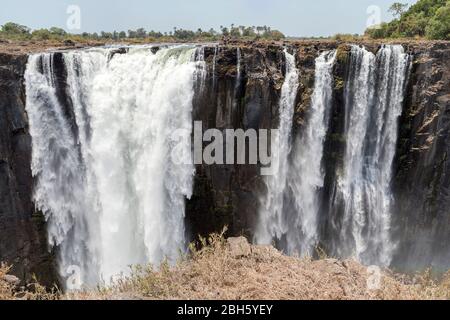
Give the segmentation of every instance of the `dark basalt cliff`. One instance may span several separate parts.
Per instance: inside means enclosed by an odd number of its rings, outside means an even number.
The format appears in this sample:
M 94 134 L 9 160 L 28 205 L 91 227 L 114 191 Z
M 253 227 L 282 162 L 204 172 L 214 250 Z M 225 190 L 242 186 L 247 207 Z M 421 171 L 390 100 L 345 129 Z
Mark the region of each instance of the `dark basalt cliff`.
M 30 164 L 31 156 L 31 139 L 28 129 L 28 122 L 25 110 L 25 92 L 23 82 L 23 77 L 27 60 L 27 55 L 14 55 L 0 54 L 0 258 L 1 262 L 7 262 L 13 266 L 12 271 L 23 279 L 30 280 L 33 274 L 40 275 L 39 279 L 44 283 L 50 283 L 54 277 L 51 258 L 47 248 L 45 222 L 42 216 L 34 211 L 31 195 L 33 183 Z
M 399 266 L 408 265 L 407 257 L 426 265 L 449 265 L 450 216 L 448 209 L 450 202 L 449 144 L 450 122 L 450 43 L 405 43 L 405 48 L 414 56 L 411 74 L 400 124 L 400 133 L 395 165 L 394 187 L 397 200 L 394 221 L 395 235 L 402 247 L 395 263 Z M 52 259 L 47 247 L 43 217 L 34 211 L 32 200 L 32 179 L 30 166 L 31 142 L 24 105 L 25 97 L 23 77 L 27 59 L 26 55 L 0 54 L 0 260 L 13 264 L 15 273 L 29 280 L 32 272 L 51 279 L 53 275 Z M 204 85 L 198 84 L 194 101 L 194 120 L 202 120 L 204 130 L 211 128 L 224 129 L 235 128 L 250 129 L 278 128 L 278 103 L 285 72 L 283 47 L 277 44 L 230 44 L 204 48 L 208 71 Z M 257 165 L 197 165 L 193 198 L 187 201 L 186 223 L 191 239 L 200 234 L 204 235 L 228 227 L 229 235 L 246 235 L 250 240 L 257 220 L 259 197 L 265 188 Z M 337 60 L 334 70 L 334 84 L 332 118 L 325 146 L 326 185 L 323 191 L 323 198 L 329 197 L 336 169 L 340 164 L 344 142 L 342 135 L 344 99 L 343 94 L 349 62 L 349 45 L 326 41 L 306 43 L 287 43 L 288 51 L 295 52 L 300 75 L 300 80 L 293 125 L 295 135 L 301 132 L 308 110 L 314 83 L 315 60 L 320 52 L 338 48 Z M 322 232 L 323 246 L 327 247 L 329 217 L 324 216 Z M 380 44 L 366 43 L 367 48 L 375 53 Z M 240 49 L 240 73 L 237 69 L 238 45 Z M 60 66 L 60 73 L 64 79 L 64 67 Z
M 410 42 L 404 44 L 405 50 L 413 56 L 411 71 L 399 128 L 398 151 L 395 159 L 393 185 L 397 201 L 393 219 L 394 240 L 399 244 L 393 265 L 402 269 L 426 267 L 432 265 L 438 267 L 448 267 L 450 260 L 448 245 L 450 238 L 449 190 L 450 178 L 446 168 L 449 164 L 448 154 L 450 83 L 450 46 L 449 42 L 423 43 Z M 217 53 L 215 76 L 212 69 L 214 49 L 207 50 L 206 55 L 210 70 L 205 91 L 201 92 L 195 105 L 195 120 L 202 120 L 206 128 L 255 128 L 278 128 L 278 101 L 284 77 L 283 47 L 270 45 L 264 46 L 241 47 L 242 63 L 241 80 L 236 80 L 237 51 L 235 46 L 220 47 Z M 229 235 L 245 235 L 252 240 L 256 222 L 259 202 L 258 197 L 265 188 L 258 166 L 203 166 L 197 166 L 197 172 L 194 197 L 188 204 L 187 217 L 191 235 L 204 234 L 219 230 L 228 225 Z M 329 202 L 345 148 L 344 125 L 345 118 L 344 91 L 350 60 L 350 45 L 332 42 L 316 42 L 307 44 L 288 44 L 289 51 L 295 52 L 300 75 L 300 85 L 297 97 L 293 126 L 295 134 L 300 134 L 308 111 L 314 84 L 315 60 L 323 50 L 337 49 L 337 58 L 334 68 L 334 85 L 330 127 L 325 144 L 324 162 L 326 175 L 322 204 L 326 206 Z M 336 217 L 327 216 L 325 207 L 320 218 L 322 247 L 332 251 L 332 224 Z M 376 53 L 382 44 L 362 43 L 370 51 Z
M 419 262 L 425 267 L 429 265 L 448 266 L 450 259 L 450 213 L 449 209 L 450 199 L 450 160 L 448 156 L 450 152 L 450 52 L 448 43 L 430 45 L 425 49 L 418 50 L 411 47 L 414 54 L 414 59 L 410 81 L 402 116 L 400 122 L 400 132 L 396 164 L 396 172 L 395 183 L 397 204 L 396 213 L 397 217 L 395 225 L 403 232 L 398 235 L 398 240 L 402 243 L 403 247 L 396 263 L 406 266 Z

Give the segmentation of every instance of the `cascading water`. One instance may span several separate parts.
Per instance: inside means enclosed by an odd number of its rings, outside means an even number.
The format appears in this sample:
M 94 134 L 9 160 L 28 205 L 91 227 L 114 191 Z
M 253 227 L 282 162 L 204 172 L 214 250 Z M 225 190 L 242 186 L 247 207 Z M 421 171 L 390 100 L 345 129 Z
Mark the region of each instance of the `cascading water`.
M 295 145 L 289 170 L 288 180 L 291 202 L 289 210 L 289 231 L 286 236 L 287 252 L 291 254 L 296 253 L 302 255 L 311 255 L 318 241 L 318 220 L 320 204 L 319 193 L 324 184 L 324 174 L 322 166 L 324 143 L 328 128 L 332 98 L 333 78 L 332 73 L 337 51 L 323 52 L 316 60 L 315 75 L 315 83 L 311 105 L 306 125 Z
M 215 46 L 214 50 L 214 54 L 213 58 L 212 67 L 213 86 L 215 89 L 216 83 L 216 70 L 217 58 L 219 51 L 219 46 Z
M 191 162 L 192 107 L 194 92 L 205 89 L 207 70 L 204 47 L 174 46 L 152 53 L 149 47 L 130 47 L 125 55 L 112 48 L 30 55 L 26 73 L 27 109 L 33 141 L 32 169 L 35 180 L 34 199 L 36 207 L 46 215 L 50 245 L 57 247 L 60 271 L 63 277 L 78 270 L 83 284 L 94 285 L 128 270 L 130 265 L 161 262 L 166 257 L 173 260 L 185 246 L 184 221 L 185 199 L 192 195 L 194 168 Z M 392 200 L 390 185 L 397 138 L 397 122 L 401 112 L 410 59 L 401 46 L 385 46 L 375 55 L 360 47 L 352 46 L 345 88 L 345 123 L 343 135 L 346 146 L 342 161 L 343 166 L 338 168 L 334 193 L 328 214 L 339 240 L 331 246 L 338 257 L 356 256 L 362 263 L 388 265 L 395 245 L 391 239 L 390 225 Z M 320 195 L 324 185 L 323 158 L 332 104 L 336 51 L 324 52 L 316 60 L 314 89 L 310 107 L 298 137 L 291 137 L 295 103 L 299 88 L 299 73 L 294 56 L 285 50 L 286 73 L 279 104 L 279 134 L 272 149 L 274 173 L 264 179 L 268 193 L 260 202 L 260 219 L 255 234 L 255 241 L 264 244 L 275 243 L 288 254 L 309 255 L 319 242 L 320 217 L 325 217 Z M 235 97 L 233 108 L 237 108 L 245 66 L 243 53 L 237 49 Z M 218 84 L 215 75 L 218 51 L 216 46 L 212 63 L 213 87 Z
M 267 180 L 268 196 L 260 214 L 262 218 L 257 240 L 261 243 L 269 243 L 273 240 L 284 242 L 280 246 L 289 254 L 298 254 L 303 255 L 310 254 L 317 241 L 317 217 L 319 210 L 318 190 L 323 186 L 323 171 L 321 166 L 324 140 L 327 132 L 333 80 L 332 71 L 337 51 L 323 52 L 316 60 L 315 86 L 307 124 L 302 133 L 302 137 L 294 141 L 294 146 L 291 156 L 291 161 L 287 161 L 290 151 L 290 138 L 295 97 L 295 93 L 298 88 L 298 82 L 292 78 L 298 79 L 298 71 L 292 72 L 295 61 L 291 58 L 288 64 L 288 75 L 282 93 L 280 108 L 280 162 L 277 172 Z M 290 90 L 294 90 L 293 94 Z
M 345 88 L 345 122 L 344 135 L 346 143 L 342 168 L 338 169 L 335 195 L 332 200 L 329 218 L 334 220 L 332 232 L 338 235 L 338 241 L 334 244 L 335 254 L 342 257 L 354 256 L 363 263 L 389 265 L 395 245 L 391 239 L 390 223 L 391 218 L 392 194 L 390 187 L 393 161 L 397 142 L 398 118 L 401 112 L 409 65 L 409 57 L 400 46 L 383 46 L 376 56 L 365 49 L 357 46 L 351 47 L 348 76 Z M 300 136 L 292 141 L 293 146 L 291 151 L 290 140 L 293 105 L 298 84 L 293 78 L 298 78 L 298 71 L 293 72 L 294 58 L 287 55 L 287 76 L 283 86 L 280 107 L 280 136 L 277 142 L 280 158 L 274 174 L 266 179 L 267 193 L 260 210 L 260 221 L 256 234 L 257 242 L 266 244 L 275 241 L 279 247 L 289 254 L 310 255 L 319 242 L 319 218 L 322 214 L 320 192 L 324 186 L 324 172 L 322 166 L 325 139 L 328 131 L 334 81 L 332 73 L 337 51 L 323 53 L 316 59 L 315 84 L 310 110 Z
M 342 240 L 339 245 L 340 256 L 344 256 L 350 254 L 356 249 L 357 253 L 363 249 L 359 247 L 363 242 L 358 232 L 352 232 L 355 230 L 359 230 L 364 227 L 365 223 L 363 200 L 363 188 L 358 185 L 362 182 L 363 150 L 363 146 L 369 115 L 369 103 L 372 99 L 373 91 L 373 81 L 375 56 L 365 49 L 357 46 L 352 46 L 350 55 L 349 74 L 345 90 L 345 123 L 346 151 L 344 157 L 343 177 L 338 177 L 338 187 L 345 203 L 345 209 L 342 227 L 340 231 Z M 351 242 L 353 236 L 356 248 L 349 247 L 347 244 Z M 352 201 L 347 202 L 348 199 L 352 199 Z M 348 249 L 348 253 L 344 251 Z
M 98 217 L 94 214 L 88 214 L 94 210 L 95 203 L 87 200 L 90 195 L 86 187 L 87 169 L 84 164 L 80 143 L 85 137 L 82 123 L 80 123 L 80 140 L 75 135 L 69 120 L 66 116 L 63 105 L 58 96 L 56 79 L 55 79 L 53 54 L 48 53 L 39 55 L 32 55 L 29 59 L 26 74 L 27 105 L 30 127 L 30 132 L 33 138 L 32 159 L 32 171 L 36 181 L 34 196 L 36 208 L 44 213 L 47 220 L 49 241 L 52 246 L 58 246 L 61 270 L 65 274 L 72 265 L 84 270 L 93 272 L 82 275 L 87 282 L 93 279 L 92 275 L 98 268 L 97 261 L 91 258 L 96 256 L 97 239 L 95 238 L 98 234 L 95 229 Z M 87 234 L 93 235 L 87 238 Z
M 237 109 L 240 103 L 241 88 L 242 74 L 242 64 L 241 49 L 237 47 L 236 54 L 237 58 L 236 67 L 236 79 L 234 89 L 234 97 L 232 105 L 232 114 L 238 114 L 238 113 Z M 239 121 L 236 119 L 232 119 L 234 124 L 235 123 Z
M 275 239 L 281 239 L 285 234 L 288 228 L 283 212 L 283 195 L 286 188 L 286 183 L 288 172 L 288 164 L 287 159 L 290 152 L 290 138 L 292 127 L 292 123 L 294 112 L 294 106 L 299 84 L 299 72 L 296 66 L 295 57 L 285 49 L 286 71 L 285 80 L 281 92 L 281 96 L 279 106 L 279 133 L 276 139 L 275 146 L 272 146 L 272 163 L 273 170 L 272 175 L 266 177 L 265 181 L 267 189 L 266 197 L 262 201 L 259 214 L 260 221 L 255 236 L 256 243 L 269 244 Z
M 207 67 L 205 61 L 205 48 L 206 47 L 202 46 L 198 48 L 197 49 L 195 59 L 197 64 L 196 79 L 196 83 L 198 91 L 202 93 L 205 88 L 206 83 L 205 82 L 207 74 Z
M 343 256 L 355 255 L 363 263 L 370 264 L 389 265 L 395 245 L 391 240 L 390 228 L 392 197 L 390 187 L 393 160 L 397 141 L 398 119 L 401 113 L 404 93 L 409 65 L 409 55 L 405 54 L 402 46 L 384 46 L 376 56 L 364 49 L 354 45 L 351 50 L 350 70 L 345 90 L 346 122 L 345 126 L 346 148 L 342 175 L 338 177 L 336 205 L 340 200 L 343 204 L 344 210 L 340 233 L 341 235 L 338 245 L 338 255 Z
M 236 82 L 236 86 L 238 86 L 240 82 L 242 69 L 241 62 L 241 52 L 240 48 L 237 48 L 236 54 L 237 56 L 237 63 L 236 67 L 237 71 L 236 73 L 237 73 L 236 77 L 237 81 Z
M 205 65 L 194 48 L 185 46 L 163 48 L 154 55 L 147 47 L 130 48 L 128 54 L 117 54 L 108 62 L 113 49 L 98 49 L 62 53 L 67 73 L 67 88 L 59 88 L 55 80 L 54 54 L 49 53 L 30 56 L 26 73 L 27 107 L 33 144 L 32 169 L 36 182 L 34 197 L 37 208 L 43 211 L 48 221 L 49 242 L 58 248 L 60 272 L 63 277 L 78 267 L 82 283 L 92 286 L 102 280 L 108 282 L 112 277 L 128 270 L 130 265 L 161 262 L 166 257 L 173 261 L 185 247 L 184 230 L 185 199 L 192 195 L 194 168 L 190 163 L 192 122 L 191 115 L 195 79 L 204 76 Z M 73 106 L 74 120 L 67 116 L 61 100 L 65 95 Z

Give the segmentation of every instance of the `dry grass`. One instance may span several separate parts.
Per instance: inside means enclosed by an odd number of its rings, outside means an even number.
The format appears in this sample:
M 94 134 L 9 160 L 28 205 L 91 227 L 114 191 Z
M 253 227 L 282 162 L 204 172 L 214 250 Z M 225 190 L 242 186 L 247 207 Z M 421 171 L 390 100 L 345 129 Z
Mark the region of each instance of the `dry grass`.
M 56 293 L 45 294 L 42 288 L 30 292 L 22 290 L 18 292 L 1 281 L 2 275 L 6 274 L 7 269 L 3 268 L 0 272 L 0 299 L 50 299 L 54 298 L 69 299 L 215 299 L 233 300 L 272 299 L 276 300 L 291 299 L 311 300 L 316 299 L 350 300 L 371 299 L 401 300 L 408 299 L 450 299 L 450 273 L 439 283 L 434 281 L 429 271 L 413 278 L 394 274 L 387 270 L 382 272 L 381 285 L 378 290 L 369 290 L 367 285 L 370 275 L 366 267 L 354 261 L 342 261 L 326 258 L 316 261 L 285 256 L 271 246 L 251 246 L 243 238 L 224 240 L 223 235 L 213 235 L 206 239 L 201 239 L 199 251 L 191 245 L 191 254 L 181 259 L 179 263 L 172 267 L 165 263 L 157 270 L 149 266 L 134 268 L 131 276 L 118 281 L 109 288 L 99 288 L 91 291 L 70 293 L 61 296 Z
M 14 299 L 14 286 L 10 283 L 2 279 L 9 273 L 10 268 L 3 264 L 1 265 L 0 266 L 0 300 L 9 300 Z
M 71 294 L 65 297 L 70 299 L 213 299 L 234 300 L 271 299 L 278 300 L 301 299 L 305 300 L 320 299 L 346 300 L 365 299 L 450 299 L 450 275 L 441 283 L 434 282 L 429 272 L 423 274 L 414 279 L 392 274 L 386 270 L 382 275 L 381 286 L 378 290 L 369 290 L 367 284 L 370 275 L 365 267 L 354 261 L 340 261 L 333 259 L 311 260 L 285 256 L 271 246 L 251 246 L 244 240 L 236 240 L 237 244 L 229 243 L 220 235 L 213 235 L 206 239 L 202 239 L 202 249 L 198 250 L 191 247 L 191 256 L 182 260 L 174 268 L 164 263 L 158 271 L 151 267 L 134 269 L 132 276 L 117 282 L 112 288 L 95 292 Z
M 11 281 L 10 275 L 8 275 L 10 268 L 4 264 L 0 264 L 0 300 L 55 300 L 59 299 L 61 295 L 59 291 L 55 288 L 53 289 L 49 289 L 42 286 L 36 282 L 29 284 L 25 287 L 19 285 L 19 283 L 15 283 L 15 281 Z M 14 280 L 15 276 L 11 278 Z

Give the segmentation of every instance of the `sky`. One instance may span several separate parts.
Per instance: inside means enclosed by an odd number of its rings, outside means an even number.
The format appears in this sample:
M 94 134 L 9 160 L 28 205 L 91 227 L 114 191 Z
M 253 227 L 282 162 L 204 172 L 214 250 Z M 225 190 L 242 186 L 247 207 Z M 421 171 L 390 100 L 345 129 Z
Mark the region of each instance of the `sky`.
M 232 24 L 251 26 L 266 25 L 279 30 L 288 36 L 327 36 L 339 33 L 363 33 L 368 23 L 379 17 L 383 21 L 388 21 L 393 18 L 388 12 L 389 5 L 399 0 L 38 0 L 2 0 L 0 15 L 0 25 L 10 21 L 22 24 L 34 29 L 38 28 L 61 27 L 72 33 L 127 30 L 142 27 L 148 30 L 167 32 L 172 31 L 174 27 L 196 30 L 200 28 L 207 31 L 212 27 L 218 30 L 220 25 L 228 26 Z M 68 20 L 74 16 L 67 13 L 68 7 L 74 5 L 79 7 L 80 19 Z M 413 4 L 417 0 L 403 0 L 399 2 Z M 78 24 L 67 24 L 67 20 L 81 22 Z M 375 10 L 370 6 L 377 6 L 379 11 Z M 371 13 L 367 13 L 369 7 Z

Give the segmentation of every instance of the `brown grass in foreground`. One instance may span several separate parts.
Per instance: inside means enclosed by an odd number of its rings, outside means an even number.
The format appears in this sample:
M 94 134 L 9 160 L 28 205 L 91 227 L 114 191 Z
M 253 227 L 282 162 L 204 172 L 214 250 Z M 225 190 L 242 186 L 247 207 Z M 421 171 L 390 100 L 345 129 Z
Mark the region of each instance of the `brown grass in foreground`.
M 190 257 L 183 260 L 173 268 L 164 263 L 158 271 L 152 268 L 135 268 L 132 276 L 117 282 L 111 289 L 95 292 L 71 294 L 66 296 L 67 299 L 216 299 L 233 300 L 272 299 L 276 300 L 293 299 L 335 299 L 339 300 L 348 299 L 450 299 L 450 274 L 439 284 L 433 281 L 429 273 L 425 273 L 413 279 L 393 274 L 385 270 L 382 275 L 381 286 L 378 290 L 369 290 L 367 284 L 370 275 L 366 267 L 354 261 L 341 261 L 334 259 L 311 260 L 285 256 L 271 246 L 252 246 L 243 238 L 225 240 L 221 235 L 211 235 L 208 240 L 202 239 L 202 249 L 198 250 L 191 248 L 192 253 Z
M 31 299 L 47 298 L 74 299 L 222 299 L 226 300 L 257 299 L 307 299 L 340 299 L 450 299 L 450 273 L 439 284 L 434 281 L 428 272 L 414 278 L 394 274 L 386 270 L 382 272 L 381 285 L 378 290 L 369 290 L 367 285 L 370 275 L 367 268 L 352 260 L 342 261 L 331 259 L 311 260 L 285 256 L 271 246 L 252 246 L 243 238 L 234 238 L 226 240 L 220 235 L 213 235 L 206 239 L 201 240 L 202 249 L 197 250 L 191 247 L 191 254 L 180 261 L 176 266 L 172 267 L 165 263 L 157 270 L 151 267 L 135 267 L 131 276 L 118 281 L 110 288 L 103 288 L 91 291 L 71 293 L 64 295 L 54 294 L 45 296 L 41 293 L 26 294 L 22 291 L 18 296 L 14 293 L 14 289 L 2 283 L 2 273 L 0 273 L 0 299 L 4 299 L 21 297 Z
M 56 300 L 61 296 L 55 288 L 50 290 L 42 286 L 35 281 L 35 283 L 28 284 L 27 286 L 20 286 L 20 280 L 14 276 L 9 275 L 10 268 L 4 264 L 0 264 L 0 300 Z

